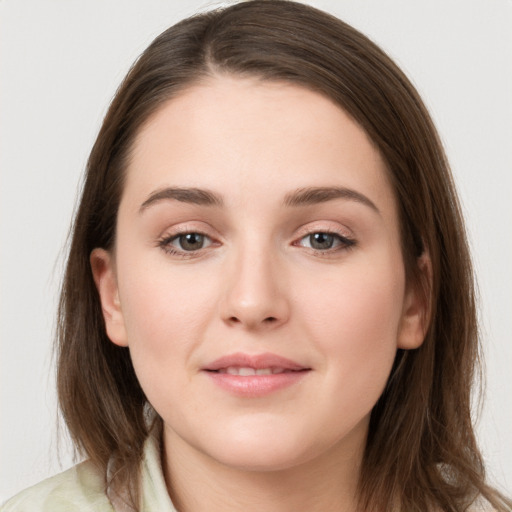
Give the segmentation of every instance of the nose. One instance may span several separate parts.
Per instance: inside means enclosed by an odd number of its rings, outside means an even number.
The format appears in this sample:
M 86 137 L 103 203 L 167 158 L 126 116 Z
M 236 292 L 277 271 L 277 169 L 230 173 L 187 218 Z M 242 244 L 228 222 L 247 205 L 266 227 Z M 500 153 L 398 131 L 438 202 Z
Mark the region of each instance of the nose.
M 287 290 L 284 282 L 284 276 L 277 257 L 269 250 L 250 249 L 242 252 L 231 263 L 225 279 L 226 287 L 221 306 L 221 314 L 223 321 L 232 326 L 238 326 L 250 330 L 265 330 L 275 328 L 287 322 L 290 314 L 290 307 Z

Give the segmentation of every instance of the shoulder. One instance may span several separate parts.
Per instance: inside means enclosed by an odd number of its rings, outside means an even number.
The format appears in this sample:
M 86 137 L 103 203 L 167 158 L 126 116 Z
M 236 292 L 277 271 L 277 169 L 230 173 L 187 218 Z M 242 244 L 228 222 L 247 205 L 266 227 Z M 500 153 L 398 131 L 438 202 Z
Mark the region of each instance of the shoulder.
M 113 508 L 104 491 L 105 487 L 103 478 L 91 463 L 87 461 L 73 467 L 66 471 L 43 481 L 23 491 L 9 500 L 0 507 L 0 512 L 76 512 L 80 511 L 89 512 L 113 512 Z

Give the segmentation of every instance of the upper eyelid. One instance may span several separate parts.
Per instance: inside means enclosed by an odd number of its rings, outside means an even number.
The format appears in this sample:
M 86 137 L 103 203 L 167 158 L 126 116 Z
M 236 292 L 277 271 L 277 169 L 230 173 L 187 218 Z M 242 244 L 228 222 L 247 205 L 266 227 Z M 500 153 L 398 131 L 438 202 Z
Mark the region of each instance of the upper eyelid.
M 303 240 L 314 234 L 319 233 L 327 234 L 338 238 L 341 243 L 347 245 L 354 245 L 358 242 L 351 236 L 344 235 L 337 232 L 330 231 L 324 230 L 318 230 L 316 231 L 312 231 L 296 239 L 293 243 L 294 245 Z
M 215 238 L 208 234 L 204 232 L 197 230 L 186 230 L 184 231 L 175 232 L 167 234 L 164 234 L 157 239 L 158 245 L 167 244 L 172 242 L 182 236 L 189 234 L 197 234 L 202 236 L 210 240 L 212 246 L 219 243 Z
M 213 239 L 221 238 L 216 229 L 209 227 L 204 221 L 186 221 L 173 226 L 168 226 L 159 233 L 158 238 L 173 238 L 184 234 L 195 233 L 203 235 Z
M 298 237 L 301 238 L 310 234 L 317 233 L 328 233 L 338 235 L 345 238 L 352 238 L 355 236 L 352 230 L 346 226 L 342 225 L 341 226 L 338 222 L 334 223 L 333 221 L 320 221 L 316 222 L 311 222 L 304 224 L 297 229 Z

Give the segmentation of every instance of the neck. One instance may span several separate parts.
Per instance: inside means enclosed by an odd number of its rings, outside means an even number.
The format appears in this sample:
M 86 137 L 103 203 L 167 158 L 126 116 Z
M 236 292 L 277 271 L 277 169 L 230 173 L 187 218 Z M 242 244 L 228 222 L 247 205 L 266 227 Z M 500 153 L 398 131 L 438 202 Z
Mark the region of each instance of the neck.
M 342 446 L 335 446 L 329 451 L 311 460 L 305 461 L 288 468 L 269 471 L 250 470 L 230 467 L 219 462 L 190 446 L 174 434 L 167 433 L 164 437 L 163 468 L 167 486 L 173 503 L 180 512 L 222 512 L 243 510 L 247 512 L 266 510 L 277 512 L 304 510 L 311 512 L 356 512 L 356 493 L 364 443 L 360 443 L 355 449 L 353 443 L 348 451 Z

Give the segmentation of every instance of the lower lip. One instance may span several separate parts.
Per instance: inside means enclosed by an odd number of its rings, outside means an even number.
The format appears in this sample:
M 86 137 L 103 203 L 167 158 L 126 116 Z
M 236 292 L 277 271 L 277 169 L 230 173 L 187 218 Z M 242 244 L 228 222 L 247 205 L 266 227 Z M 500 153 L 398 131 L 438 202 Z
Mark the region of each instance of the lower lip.
M 285 372 L 277 374 L 263 375 L 243 376 L 213 372 L 209 371 L 205 372 L 213 381 L 216 385 L 232 394 L 243 397 L 260 397 L 265 396 L 280 390 L 294 385 L 304 378 L 311 370 L 299 371 Z

